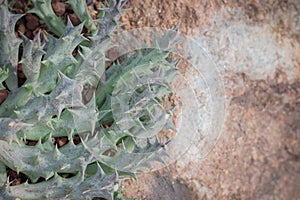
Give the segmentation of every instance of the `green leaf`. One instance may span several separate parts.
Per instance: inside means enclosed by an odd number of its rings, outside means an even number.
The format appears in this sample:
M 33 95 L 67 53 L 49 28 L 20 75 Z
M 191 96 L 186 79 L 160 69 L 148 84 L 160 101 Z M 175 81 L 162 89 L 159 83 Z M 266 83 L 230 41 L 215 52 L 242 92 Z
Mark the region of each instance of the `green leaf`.
M 0 0 L 0 66 L 7 66 L 9 70 L 9 75 L 7 79 L 6 78 L 6 83 L 8 87 L 11 91 L 16 90 L 18 86 L 17 73 L 18 59 L 18 55 L 19 45 L 21 44 L 21 40 L 16 37 L 14 28 L 16 23 L 18 19 L 19 19 L 24 15 L 19 15 L 11 14 L 9 13 L 8 8 L 7 1 L 5 0 Z
M 34 4 L 34 8 L 28 11 L 28 13 L 33 13 L 39 16 L 46 24 L 50 31 L 57 35 L 57 36 L 61 36 L 65 31 L 65 27 L 64 23 L 60 17 L 56 16 L 53 10 L 51 5 L 51 1 L 47 0 L 32 0 L 32 1 Z
M 6 89 L 5 88 L 2 83 L 4 81 L 8 78 L 8 73 L 9 75 L 8 68 L 4 66 L 5 67 L 1 67 L 0 70 L 0 90 Z
M 92 36 L 96 34 L 98 29 L 93 21 L 92 17 L 90 16 L 88 8 L 85 0 L 71 0 L 66 2 L 71 5 L 74 12 L 81 21 L 84 21 L 85 26 L 90 32 Z

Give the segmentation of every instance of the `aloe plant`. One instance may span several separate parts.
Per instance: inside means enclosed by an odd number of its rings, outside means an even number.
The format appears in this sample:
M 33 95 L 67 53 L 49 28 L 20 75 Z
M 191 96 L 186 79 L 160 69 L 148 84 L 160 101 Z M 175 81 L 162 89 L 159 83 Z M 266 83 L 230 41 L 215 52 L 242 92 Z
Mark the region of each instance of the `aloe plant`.
M 77 26 L 73 26 L 69 20 L 65 25 L 63 20 L 55 15 L 48 0 L 33 0 L 34 8 L 28 12 L 38 15 L 44 21 L 52 34 L 43 35 L 37 34 L 32 41 L 24 36 L 17 38 L 14 31 L 15 22 L 23 15 L 10 14 L 6 0 L 0 0 L 0 19 L 1 23 L 0 36 L 0 88 L 8 90 L 8 97 L 0 106 L 0 196 L 4 199 L 90 199 L 97 197 L 108 199 L 113 199 L 117 183 L 127 176 L 134 176 L 136 172 L 152 166 L 155 161 L 164 162 L 164 158 L 167 154 L 161 141 L 157 138 L 156 133 L 166 128 L 172 127 L 172 108 L 163 108 L 164 97 L 172 93 L 170 89 L 170 84 L 177 73 L 176 64 L 167 59 L 169 53 L 154 49 L 142 49 L 130 54 L 123 55 L 121 59 L 111 63 L 108 69 L 106 53 L 111 47 L 106 45 L 113 30 L 119 26 L 118 19 L 124 11 L 123 6 L 127 0 L 112 0 L 102 11 L 99 19 L 93 20 L 89 14 L 85 2 L 81 0 L 68 1 L 75 13 L 83 22 Z M 6 168 L 28 176 L 28 182 L 13 186 L 9 184 Z M 17 69 L 18 64 L 22 65 L 26 80 L 22 86 L 18 86 Z M 67 142 L 60 148 L 53 141 L 59 137 L 67 137 Z M 82 31 L 84 25 L 89 31 L 89 35 L 83 36 Z M 23 48 L 22 59 L 18 60 L 20 44 Z M 36 141 L 36 145 L 30 146 L 26 144 L 27 140 Z M 91 98 L 86 99 L 85 92 L 92 92 Z M 80 143 L 74 143 L 75 136 L 80 138 Z M 71 53 L 77 52 L 76 57 Z

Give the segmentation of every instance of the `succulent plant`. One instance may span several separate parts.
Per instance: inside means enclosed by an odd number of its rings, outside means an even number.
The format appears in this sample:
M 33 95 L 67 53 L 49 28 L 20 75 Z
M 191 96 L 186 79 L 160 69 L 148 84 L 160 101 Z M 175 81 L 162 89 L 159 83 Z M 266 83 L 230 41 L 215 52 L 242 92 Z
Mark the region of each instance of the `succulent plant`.
M 9 13 L 7 0 L 0 0 L 0 20 L 1 24 L 0 35 L 0 89 L 8 90 L 8 97 L 0 106 L 0 199 L 90 199 L 97 197 L 108 199 L 112 199 L 117 183 L 127 176 L 134 176 L 136 172 L 145 168 L 150 168 L 155 161 L 164 162 L 164 158 L 167 154 L 156 134 L 165 128 L 172 128 L 172 108 L 165 109 L 163 105 L 164 98 L 172 93 L 170 89 L 170 84 L 177 73 L 176 63 L 168 59 L 168 53 L 157 49 L 141 49 L 127 54 L 115 61 L 109 61 L 105 54 L 112 47 L 108 41 L 113 30 L 119 26 L 118 19 L 124 11 L 122 7 L 127 0 L 112 0 L 102 11 L 98 19 L 93 20 L 89 14 L 85 1 L 81 0 L 73 0 L 68 2 L 82 22 L 79 26 L 73 26 L 69 19 L 66 26 L 63 20 L 54 14 L 49 0 L 33 0 L 34 8 L 28 12 L 38 15 L 43 20 L 52 34 L 37 34 L 32 41 L 23 35 L 21 39 L 15 36 L 15 22 L 23 16 Z M 7 168 L 28 176 L 28 182 L 13 186 L 9 183 L 7 175 Z M 19 63 L 27 79 L 23 85 L 18 86 L 17 68 Z M 61 136 L 67 138 L 67 143 L 60 147 L 53 141 Z M 84 26 L 89 30 L 89 34 L 83 37 L 82 30 Z M 18 59 L 20 45 L 23 49 L 21 59 Z M 35 141 L 36 145 L 28 145 L 25 141 Z M 79 138 L 80 142 L 75 142 L 74 138 Z M 88 99 L 86 93 L 92 93 Z

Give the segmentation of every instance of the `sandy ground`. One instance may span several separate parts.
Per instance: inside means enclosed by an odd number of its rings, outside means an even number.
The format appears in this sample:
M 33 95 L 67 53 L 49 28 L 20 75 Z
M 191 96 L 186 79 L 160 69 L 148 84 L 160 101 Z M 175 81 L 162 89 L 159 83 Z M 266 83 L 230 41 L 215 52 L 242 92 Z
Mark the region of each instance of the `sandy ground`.
M 300 199 L 300 193 L 300 65 L 300 1 L 258 1 L 252 0 L 245 3 L 241 1 L 227 0 L 220 1 L 182 0 L 147 0 L 143 1 L 131 0 L 126 7 L 133 9 L 122 17 L 122 21 L 128 24 L 124 26 L 127 30 L 138 27 L 157 27 L 170 28 L 178 24 L 182 33 L 195 38 L 203 48 L 209 52 L 217 66 L 224 84 L 226 99 L 226 109 L 225 126 L 215 147 L 205 159 L 200 159 L 197 155 L 197 149 L 193 148 L 174 164 L 156 172 L 145 174 L 140 174 L 137 182 L 131 180 L 123 184 L 127 187 L 126 196 L 152 200 L 167 199 L 276 199 Z

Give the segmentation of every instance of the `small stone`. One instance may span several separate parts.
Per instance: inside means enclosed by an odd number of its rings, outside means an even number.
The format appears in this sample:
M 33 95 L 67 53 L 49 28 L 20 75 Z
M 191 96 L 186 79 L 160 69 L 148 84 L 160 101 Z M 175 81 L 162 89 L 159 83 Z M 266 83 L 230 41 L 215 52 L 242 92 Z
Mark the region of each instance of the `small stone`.
M 18 32 L 22 33 L 23 35 L 25 33 L 25 29 L 26 29 L 24 24 L 22 22 L 18 27 Z
M 33 39 L 34 36 L 32 32 L 30 31 L 26 31 L 25 34 L 26 37 L 30 39 Z
M 65 145 L 68 141 L 69 140 L 65 137 L 61 137 L 63 138 L 59 138 L 58 143 L 58 147 L 61 147 Z
M 32 14 L 29 14 L 25 16 L 26 21 L 27 21 L 26 25 L 27 29 L 32 31 L 36 29 L 39 25 L 39 18 Z
M 30 21 L 26 23 L 26 25 L 27 29 L 31 31 L 35 30 L 35 29 L 37 26 L 38 25 Z
M 22 69 L 22 65 L 20 64 L 18 64 L 18 77 L 21 78 L 26 78 L 26 77 Z
M 30 146 L 34 146 L 38 143 L 35 141 L 28 141 L 27 145 Z
M 8 94 L 7 90 L 0 90 L 0 104 L 7 98 Z
M 30 13 L 29 13 L 25 15 L 25 19 L 27 22 L 32 20 L 34 20 L 32 19 L 36 17 L 37 18 L 36 16 Z
M 65 13 L 66 9 L 66 4 L 61 2 L 55 1 L 52 2 L 52 7 L 55 13 L 59 16 L 61 16 Z
M 14 8 L 19 9 L 23 9 L 24 7 L 24 5 L 22 1 L 18 1 L 14 4 Z
M 79 19 L 76 15 L 75 13 L 71 13 L 73 14 L 69 14 L 69 17 L 73 25 L 76 26 L 80 24 L 81 23 Z
M 95 6 L 96 10 L 100 10 L 101 8 L 101 2 L 99 1 L 95 1 L 94 4 L 94 8 Z

